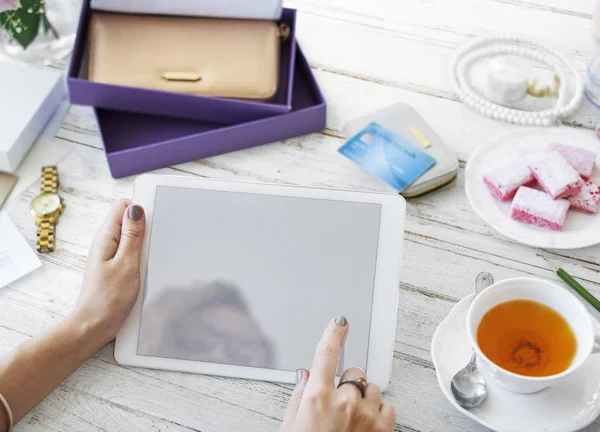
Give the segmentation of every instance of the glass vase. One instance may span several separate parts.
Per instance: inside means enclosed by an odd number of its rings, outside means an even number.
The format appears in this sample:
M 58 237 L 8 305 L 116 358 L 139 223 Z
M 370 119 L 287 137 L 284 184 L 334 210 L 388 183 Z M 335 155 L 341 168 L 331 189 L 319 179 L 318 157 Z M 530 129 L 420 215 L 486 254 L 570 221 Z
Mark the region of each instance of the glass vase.
M 69 55 L 73 47 L 82 4 L 82 0 L 46 0 L 44 8 L 49 26 L 45 26 L 43 22 L 40 23 L 37 35 L 31 44 L 25 49 L 10 37 L 8 33 L 0 28 L 0 46 L 2 53 L 18 61 L 48 65 L 58 63 Z

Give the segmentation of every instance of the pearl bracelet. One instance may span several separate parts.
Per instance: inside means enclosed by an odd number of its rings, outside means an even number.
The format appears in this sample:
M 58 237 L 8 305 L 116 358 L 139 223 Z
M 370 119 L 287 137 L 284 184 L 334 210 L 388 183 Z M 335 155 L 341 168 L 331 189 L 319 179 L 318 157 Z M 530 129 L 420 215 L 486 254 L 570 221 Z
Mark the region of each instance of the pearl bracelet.
M 557 50 L 532 38 L 508 34 L 478 37 L 458 50 L 451 61 L 451 71 L 450 78 L 458 96 L 466 105 L 483 115 L 493 119 L 515 124 L 529 126 L 551 126 L 572 115 L 580 106 L 583 101 L 584 91 L 583 81 L 572 63 Z M 467 76 L 469 69 L 476 61 L 502 55 L 513 55 L 530 59 L 551 66 L 557 79 L 560 83 L 554 108 L 537 111 L 526 111 L 504 106 L 486 99 L 476 92 L 468 81 Z M 573 94 L 569 97 L 568 92 L 573 85 Z

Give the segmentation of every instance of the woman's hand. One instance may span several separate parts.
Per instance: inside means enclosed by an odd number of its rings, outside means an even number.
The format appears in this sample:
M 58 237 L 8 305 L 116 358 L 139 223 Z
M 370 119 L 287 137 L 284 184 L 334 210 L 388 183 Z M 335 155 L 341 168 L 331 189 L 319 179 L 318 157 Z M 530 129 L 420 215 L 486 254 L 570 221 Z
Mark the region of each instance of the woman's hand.
M 395 412 L 391 405 L 382 403 L 382 393 L 376 385 L 368 384 L 363 398 L 360 389 L 349 383 L 335 389 L 334 381 L 341 351 L 348 328 L 345 317 L 338 317 L 330 322 L 317 348 L 311 371 L 301 370 L 297 371 L 297 385 L 291 397 L 282 427 L 282 432 L 392 432 L 395 425 Z M 358 368 L 350 368 L 342 374 L 341 380 L 352 378 L 365 378 L 364 370 Z
M 94 240 L 88 258 L 81 294 L 73 311 L 64 321 L 23 343 L 14 350 L 0 358 L 0 389 L 12 410 L 15 423 L 102 347 L 113 339 L 129 313 L 137 297 L 140 283 L 140 255 L 145 225 L 143 209 L 124 201 L 114 206 Z M 0 406 L 0 431 L 5 430 L 8 415 Z
M 141 250 L 145 229 L 144 209 L 137 205 L 129 205 L 129 201 L 120 201 L 111 210 L 95 237 L 90 250 L 86 267 L 83 284 L 79 298 L 70 318 L 83 327 L 96 329 L 97 341 L 100 347 L 113 340 L 129 314 L 137 298 L 140 285 L 140 262 Z

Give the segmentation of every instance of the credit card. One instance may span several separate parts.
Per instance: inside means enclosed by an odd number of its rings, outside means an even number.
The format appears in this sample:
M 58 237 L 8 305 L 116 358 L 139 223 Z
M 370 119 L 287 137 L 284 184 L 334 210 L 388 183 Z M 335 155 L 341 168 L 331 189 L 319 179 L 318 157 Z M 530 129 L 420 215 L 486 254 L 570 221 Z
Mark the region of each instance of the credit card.
M 364 129 L 345 143 L 338 151 L 353 161 L 366 171 L 374 175 L 400 192 L 404 190 L 434 165 L 437 161 L 432 157 L 373 121 Z

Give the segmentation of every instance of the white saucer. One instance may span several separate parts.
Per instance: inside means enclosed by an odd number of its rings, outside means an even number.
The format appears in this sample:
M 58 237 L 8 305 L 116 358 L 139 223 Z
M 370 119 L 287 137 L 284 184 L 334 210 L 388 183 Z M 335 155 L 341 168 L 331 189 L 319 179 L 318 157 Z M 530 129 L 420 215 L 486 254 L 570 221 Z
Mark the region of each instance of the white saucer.
M 523 395 L 512 393 L 498 386 L 492 379 L 486 376 L 489 392 L 488 396 L 482 405 L 472 410 L 464 410 L 453 399 L 450 388 L 452 376 L 468 363 L 471 355 L 471 349 L 466 330 L 466 316 L 473 297 L 469 296 L 458 303 L 452 310 L 449 315 L 438 327 L 433 338 L 431 350 L 439 384 L 446 398 L 462 413 L 481 424 L 497 432 L 574 432 L 591 424 L 600 414 L 600 356 L 594 355 L 580 368 L 558 385 L 535 394 Z
M 483 180 L 486 171 L 497 162 L 517 152 L 525 154 L 544 151 L 548 143 L 560 143 L 583 148 L 600 153 L 600 141 L 591 134 L 568 128 L 530 128 L 515 131 L 499 137 L 492 145 L 478 150 L 470 159 L 466 168 L 465 182 L 466 194 L 472 207 L 481 218 L 499 232 L 511 239 L 531 246 L 556 249 L 572 249 L 590 246 L 600 243 L 600 215 L 589 215 L 570 210 L 562 230 L 558 232 L 515 221 L 510 218 L 510 201 L 502 202 L 493 197 Z M 592 180 L 600 184 L 600 155 Z

